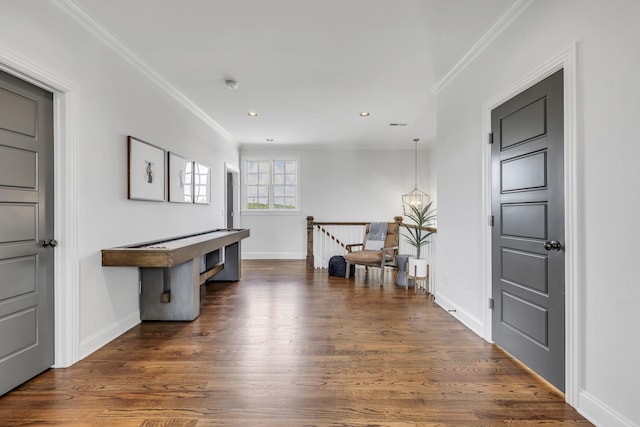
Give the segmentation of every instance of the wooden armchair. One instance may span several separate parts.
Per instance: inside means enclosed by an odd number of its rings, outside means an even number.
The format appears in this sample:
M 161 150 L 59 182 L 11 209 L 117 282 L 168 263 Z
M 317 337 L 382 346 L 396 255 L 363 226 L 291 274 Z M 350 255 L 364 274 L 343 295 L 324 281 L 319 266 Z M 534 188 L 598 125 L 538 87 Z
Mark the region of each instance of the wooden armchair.
M 367 267 L 378 267 L 381 269 L 380 278 L 380 283 L 382 286 L 384 275 L 384 267 L 388 265 L 394 265 L 399 246 L 399 225 L 397 221 L 390 223 L 371 223 L 366 225 L 364 243 L 346 245 L 347 253 L 344 257 L 346 262 L 346 269 L 345 278 L 349 278 L 351 265 L 363 265 Z M 387 224 L 386 233 L 383 239 L 380 239 L 380 234 L 376 233 L 376 228 L 380 228 L 381 224 Z M 374 232 L 377 236 L 371 235 L 372 227 Z M 360 250 L 354 250 L 354 248 L 360 248 Z

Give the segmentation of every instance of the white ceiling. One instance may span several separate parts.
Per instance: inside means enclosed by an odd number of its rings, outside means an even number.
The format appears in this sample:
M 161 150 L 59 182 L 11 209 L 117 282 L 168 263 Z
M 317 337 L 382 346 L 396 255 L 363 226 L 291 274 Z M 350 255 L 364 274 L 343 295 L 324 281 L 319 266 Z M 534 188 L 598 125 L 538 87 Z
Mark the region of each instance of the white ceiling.
M 241 144 L 318 144 L 336 146 L 380 147 L 393 145 L 405 148 L 413 147 L 412 138 L 431 143 L 435 137 L 435 100 L 430 90 L 516 0 L 71 0 L 148 66 L 195 104 Z M 238 83 L 237 91 L 228 89 L 224 79 L 235 79 Z M 246 114 L 253 110 L 260 115 L 253 119 Z M 361 111 L 371 112 L 368 118 L 359 117 Z M 390 126 L 390 123 L 406 123 L 406 126 Z

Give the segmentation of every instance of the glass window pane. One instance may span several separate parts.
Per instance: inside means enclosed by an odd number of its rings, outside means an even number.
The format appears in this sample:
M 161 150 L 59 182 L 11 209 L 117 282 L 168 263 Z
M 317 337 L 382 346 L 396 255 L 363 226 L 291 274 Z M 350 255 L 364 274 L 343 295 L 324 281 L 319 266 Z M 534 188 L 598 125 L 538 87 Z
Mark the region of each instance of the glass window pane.
M 289 209 L 294 209 L 295 207 L 295 198 L 286 198 L 286 208 Z
M 296 172 L 296 162 L 294 161 L 287 161 L 285 165 L 285 169 L 286 173 L 295 174 Z
M 246 162 L 247 166 L 247 173 L 253 173 L 268 172 L 268 163 L 266 164 L 266 168 L 264 162 L 252 161 L 248 161 Z
M 245 163 L 247 169 L 245 175 L 246 179 L 245 190 L 246 198 L 245 202 L 247 209 L 297 209 L 297 161 L 293 160 L 247 160 Z
M 269 198 L 249 198 L 247 202 L 247 209 L 267 209 L 269 208 L 268 199 Z
M 254 162 L 250 161 L 246 161 L 246 168 L 247 174 L 256 173 L 257 171 L 257 164 Z
M 256 185 L 258 182 L 258 175 L 256 174 L 248 174 L 247 177 L 247 185 Z
M 281 161 L 274 161 L 274 174 L 280 174 L 284 173 L 285 169 L 285 163 Z
M 261 209 L 269 209 L 269 202 L 268 198 L 259 198 L 258 201 L 258 208 Z
M 259 169 L 260 173 L 267 173 L 267 175 L 270 171 L 270 162 L 268 161 L 260 161 L 259 164 Z
M 246 182 L 245 186 L 246 196 L 245 205 L 247 209 L 269 209 L 269 195 L 270 173 L 271 162 L 267 160 L 245 160 L 246 170 Z

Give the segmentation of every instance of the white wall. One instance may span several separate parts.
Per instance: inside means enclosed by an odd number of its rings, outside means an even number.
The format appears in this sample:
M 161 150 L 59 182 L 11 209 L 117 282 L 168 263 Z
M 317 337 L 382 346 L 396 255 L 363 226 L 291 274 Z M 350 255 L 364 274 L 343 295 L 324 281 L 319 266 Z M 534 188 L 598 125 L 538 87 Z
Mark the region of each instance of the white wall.
M 640 347 L 637 328 L 640 323 L 638 273 L 635 266 L 640 236 L 636 217 L 640 207 L 640 194 L 637 189 L 640 176 L 637 160 L 640 156 L 640 146 L 637 142 L 637 122 L 640 115 L 640 80 L 637 73 L 640 68 L 640 2 L 633 0 L 563 0 L 559 1 L 537 0 L 468 67 L 439 94 L 437 162 L 439 200 L 438 269 L 439 297 L 455 306 L 460 317 L 483 326 L 486 308 L 483 292 L 482 237 L 487 223 L 482 207 L 482 150 L 485 143 L 482 124 L 483 104 L 529 74 L 573 43 L 577 43 L 577 173 L 576 197 L 580 221 L 577 231 L 580 243 L 578 260 L 579 322 L 578 326 L 579 394 L 576 404 L 578 409 L 598 425 L 607 426 L 640 425 L 640 393 L 637 386 L 640 374 L 636 360 Z
M 438 158 L 422 150 L 421 166 L 436 160 L 439 221 L 437 282 L 439 293 L 469 317 L 483 323 L 482 254 L 481 239 L 486 221 L 482 208 L 482 104 L 574 42 L 578 42 L 578 204 L 582 212 L 579 231 L 583 245 L 579 259 L 581 323 L 579 327 L 581 373 L 578 409 L 600 425 L 640 425 L 637 359 L 640 291 L 635 264 L 639 234 L 636 218 L 640 203 L 637 185 L 640 180 L 636 123 L 640 114 L 639 2 L 635 0 L 538 0 L 438 96 Z M 49 2 L 34 0 L 0 0 L 0 53 L 20 59 L 70 82 L 77 98 L 77 207 L 77 244 L 80 291 L 80 356 L 91 352 L 138 322 L 137 269 L 100 267 L 101 248 L 224 226 L 222 191 L 225 161 L 238 166 L 238 150 Z M 305 251 L 304 218 L 313 214 L 317 220 L 388 220 L 401 212 L 400 195 L 414 187 L 410 146 L 403 150 L 360 151 L 353 149 L 268 149 L 296 155 L 301 159 L 302 211 L 292 215 L 242 215 L 241 226 L 251 228 L 252 237 L 242 244 L 246 257 L 303 257 Z M 213 167 L 213 203 L 205 207 L 126 200 L 126 137 L 128 133 Z M 435 178 L 422 167 L 418 186 L 434 195 Z M 257 148 L 242 149 L 248 155 L 260 154 Z
M 72 85 L 77 109 L 70 132 L 77 135 L 76 163 L 77 181 L 77 204 L 68 210 L 77 212 L 77 260 L 79 284 L 79 348 L 74 350 L 82 358 L 139 322 L 138 295 L 138 272 L 136 268 L 102 267 L 100 249 L 195 232 L 224 226 L 223 203 L 224 162 L 238 165 L 238 151 L 235 145 L 226 140 L 125 60 L 103 44 L 51 2 L 34 0 L 0 1 L 0 52 L 6 58 L 11 57 L 31 69 L 58 76 Z M 131 135 L 212 167 L 212 203 L 208 205 L 191 205 L 127 200 L 127 135 Z M 57 293 L 69 283 L 56 283 Z M 62 246 L 70 243 L 59 237 Z M 65 142 L 56 141 L 58 148 Z
M 242 243 L 243 258 L 263 258 L 304 259 L 306 255 L 306 216 L 313 215 L 316 221 L 393 221 L 394 216 L 402 215 L 402 195 L 414 188 L 414 143 L 409 141 L 397 144 L 403 148 L 383 150 L 367 150 L 352 148 L 285 147 L 277 146 L 266 147 L 246 146 L 241 147 L 241 157 L 280 156 L 293 156 L 300 160 L 301 210 L 295 213 L 279 213 L 261 214 L 242 212 L 241 217 L 241 227 L 251 229 L 251 238 Z M 432 200 L 436 200 L 435 172 L 432 166 L 430 150 L 419 143 L 418 187 L 431 195 Z

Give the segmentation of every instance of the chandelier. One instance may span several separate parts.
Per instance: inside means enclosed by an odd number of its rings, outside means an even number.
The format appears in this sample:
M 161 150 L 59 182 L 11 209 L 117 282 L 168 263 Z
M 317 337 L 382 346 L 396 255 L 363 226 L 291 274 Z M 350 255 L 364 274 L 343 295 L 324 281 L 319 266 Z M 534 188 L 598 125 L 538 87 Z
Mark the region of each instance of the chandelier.
M 418 138 L 412 140 L 415 142 L 415 149 L 414 160 L 415 164 L 414 169 L 414 189 L 402 196 L 403 208 L 403 213 L 406 215 L 412 212 L 412 206 L 419 210 L 420 210 L 429 203 L 430 196 L 417 188 L 418 164 Z

